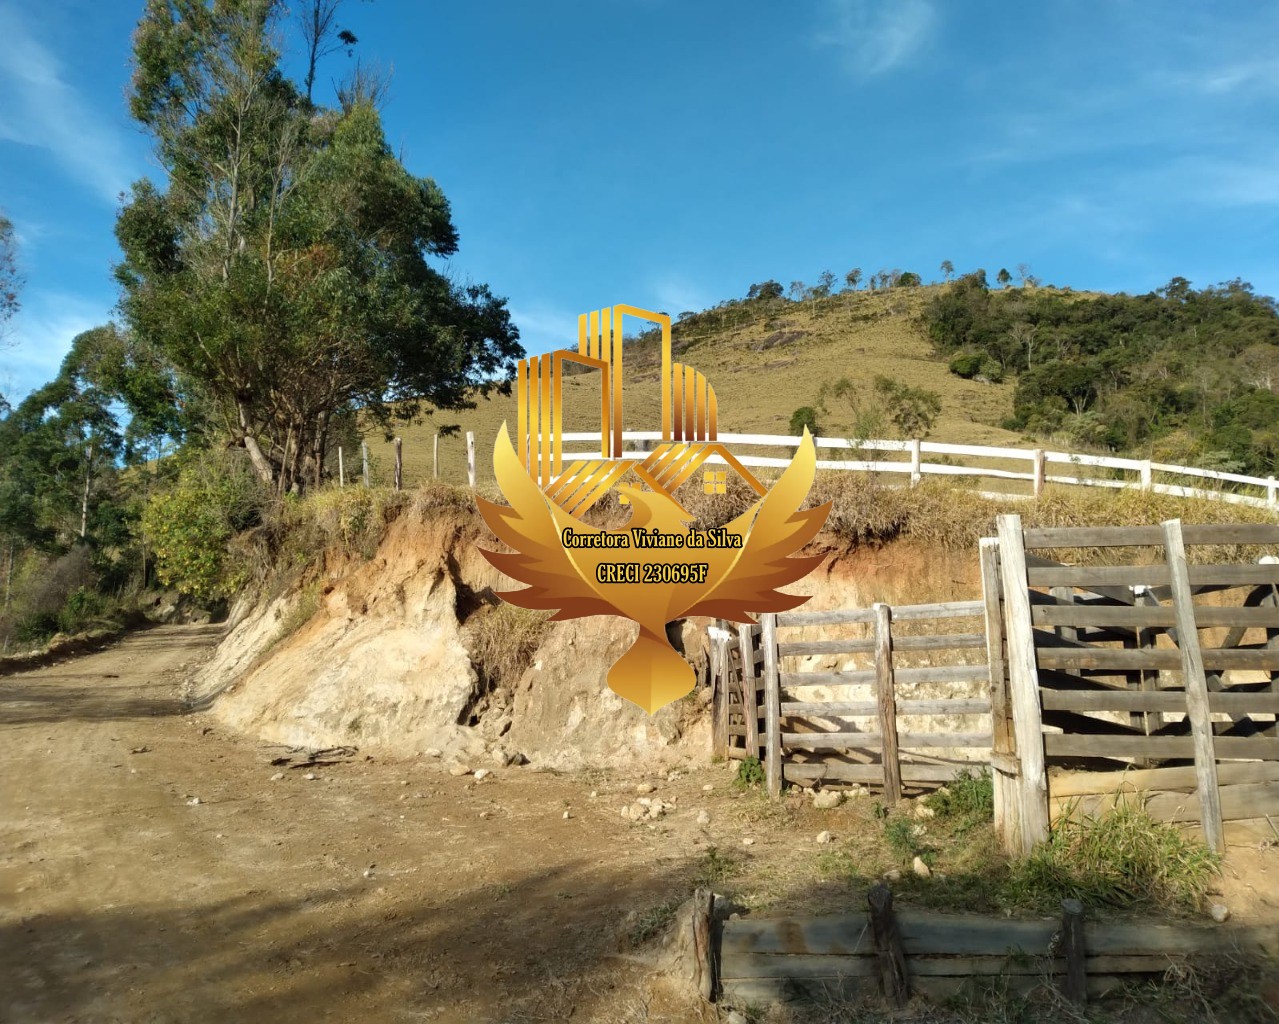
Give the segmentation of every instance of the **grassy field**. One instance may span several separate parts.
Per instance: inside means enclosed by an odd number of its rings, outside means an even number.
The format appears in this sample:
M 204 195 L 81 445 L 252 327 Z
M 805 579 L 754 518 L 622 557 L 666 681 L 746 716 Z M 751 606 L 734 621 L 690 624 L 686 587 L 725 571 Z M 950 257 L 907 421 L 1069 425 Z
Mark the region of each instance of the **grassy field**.
M 1029 442 L 997 425 L 1011 413 L 1012 384 L 975 383 L 948 373 L 947 361 L 936 356 L 920 322 L 921 308 L 936 286 L 880 292 L 858 292 L 782 308 L 745 325 L 709 331 L 685 340 L 689 347 L 676 357 L 704 372 L 718 392 L 721 432 L 786 434 L 793 410 L 816 403 L 822 385 L 845 376 L 868 387 L 877 374 L 940 393 L 943 407 L 930 439 L 957 443 L 1033 447 Z M 415 483 L 431 477 L 433 435 L 443 424 L 459 424 L 459 434 L 440 438 L 440 477 L 450 483 L 466 483 L 466 430 L 476 433 L 478 481 L 492 480 L 492 447 L 503 421 L 515 423 L 515 398 L 483 399 L 475 410 L 437 413 L 421 424 L 401 426 L 406 483 Z M 651 348 L 628 348 L 625 369 L 624 423 L 627 430 L 659 429 L 658 354 Z M 598 429 L 596 377 L 568 377 L 565 382 L 565 431 Z M 375 475 L 388 480 L 394 458 L 392 445 L 375 432 L 368 437 Z M 824 435 L 842 437 L 850 431 L 848 411 L 833 406 L 820 422 Z M 564 323 L 565 347 L 575 347 L 576 322 Z M 358 467 L 358 456 L 348 459 L 348 466 Z M 676 348 L 683 342 L 677 327 Z

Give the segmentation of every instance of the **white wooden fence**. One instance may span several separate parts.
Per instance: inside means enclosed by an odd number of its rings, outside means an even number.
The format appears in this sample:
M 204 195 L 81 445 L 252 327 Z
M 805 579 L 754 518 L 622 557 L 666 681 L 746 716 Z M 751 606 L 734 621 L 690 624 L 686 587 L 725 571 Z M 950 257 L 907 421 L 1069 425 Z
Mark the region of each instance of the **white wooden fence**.
M 847 453 L 846 457 L 818 458 L 817 468 L 827 470 L 899 474 L 914 487 L 925 475 L 952 476 L 1028 483 L 1025 497 L 1038 496 L 1046 484 L 1055 484 L 1138 490 L 1185 497 L 1199 497 L 1258 507 L 1279 508 L 1279 483 L 1274 476 L 1265 478 L 1112 456 L 912 440 L 866 440 L 858 442 L 840 438 L 819 437 L 814 439 L 819 452 Z M 784 449 L 797 447 L 801 439 L 795 436 L 722 433 L 717 439 L 736 450 L 745 448 Z M 662 437 L 659 431 L 626 431 L 623 440 L 644 445 L 622 453 L 625 458 L 642 460 Z M 598 433 L 564 433 L 566 444 L 591 443 L 594 449 L 564 452 L 564 458 L 598 458 Z M 743 466 L 783 468 L 790 463 L 790 456 L 736 454 Z M 852 453 L 896 453 L 900 458 L 855 459 Z M 713 455 L 708 461 L 723 464 L 723 458 Z M 473 448 L 473 435 L 468 433 L 468 444 Z M 1015 496 L 1003 491 L 998 497 Z M 941 457 L 929 462 L 927 456 Z

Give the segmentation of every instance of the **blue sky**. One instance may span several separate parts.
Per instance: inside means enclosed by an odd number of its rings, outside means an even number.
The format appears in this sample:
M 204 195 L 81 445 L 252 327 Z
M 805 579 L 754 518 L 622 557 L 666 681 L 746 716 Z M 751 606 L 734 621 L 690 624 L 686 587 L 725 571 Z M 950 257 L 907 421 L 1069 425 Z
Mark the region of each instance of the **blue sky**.
M 813 281 L 822 270 L 901 268 L 933 279 L 943 258 L 962 270 L 1029 264 L 1039 279 L 1062 286 L 1145 292 L 1181 274 L 1200 286 L 1240 276 L 1268 295 L 1279 290 L 1279 4 L 1225 0 L 1086 0 L 1040 5 L 934 0 L 490 0 L 484 3 L 346 0 L 342 22 L 358 35 L 362 57 L 394 68 L 387 133 L 414 173 L 435 177 L 451 201 L 462 247 L 448 265 L 456 277 L 486 281 L 507 298 L 531 352 L 575 338 L 576 313 L 620 301 L 676 313 L 742 294 L 754 280 Z M 24 305 L 0 354 L 0 392 L 18 397 L 53 375 L 73 336 L 112 314 L 115 196 L 138 176 L 159 173 L 125 108 L 130 39 L 142 0 L 0 0 L 0 204 L 16 225 L 25 277 Z M 336 54 L 321 68 L 321 101 L 350 62 Z

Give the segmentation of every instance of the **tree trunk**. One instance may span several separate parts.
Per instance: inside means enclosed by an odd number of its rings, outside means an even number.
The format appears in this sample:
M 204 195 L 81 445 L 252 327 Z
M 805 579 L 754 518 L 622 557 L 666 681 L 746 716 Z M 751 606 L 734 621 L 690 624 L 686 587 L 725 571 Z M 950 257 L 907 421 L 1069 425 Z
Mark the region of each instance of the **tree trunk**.
M 262 451 L 255 437 L 249 427 L 247 411 L 242 402 L 237 401 L 237 411 L 242 442 L 249 455 L 251 463 L 263 483 L 269 486 L 276 482 L 276 476 L 274 468 L 270 461 Z
M 84 541 L 87 531 L 87 518 L 91 483 L 92 463 L 94 444 L 90 440 L 87 451 L 84 484 L 82 494 L 82 500 L 80 534 L 80 539 Z

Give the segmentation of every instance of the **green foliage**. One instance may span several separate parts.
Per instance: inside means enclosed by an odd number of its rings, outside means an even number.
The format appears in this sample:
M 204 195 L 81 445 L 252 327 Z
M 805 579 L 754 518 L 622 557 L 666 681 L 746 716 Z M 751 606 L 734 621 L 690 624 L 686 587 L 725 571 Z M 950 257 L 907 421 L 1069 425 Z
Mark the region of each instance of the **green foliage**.
M 1203 903 L 1219 871 L 1220 858 L 1199 840 L 1186 836 L 1176 825 L 1155 820 L 1137 803 L 1126 800 L 1097 817 L 1065 816 L 1054 823 L 1049 840 L 1010 867 L 1009 900 L 1047 909 L 1058 906 L 1061 898 L 1076 898 L 1088 905 L 1126 907 L 1145 904 L 1165 909 L 1196 910 Z
M 18 268 L 13 224 L 4 214 L 0 212 L 0 326 L 18 311 L 19 305 L 18 297 L 21 280 Z
M 160 580 L 202 600 L 227 597 L 246 581 L 246 568 L 231 557 L 227 545 L 236 533 L 254 524 L 261 514 L 265 495 L 242 459 L 234 458 L 231 453 L 205 452 L 192 457 L 172 485 L 152 495 L 142 515 L 142 529 L 152 544 Z
M 950 372 L 964 379 L 982 378 L 994 383 L 1003 381 L 1003 369 L 998 360 L 984 352 L 961 352 L 951 359 L 948 367 Z
M 921 285 L 922 281 L 920 275 L 913 272 L 907 271 L 901 273 L 897 278 L 895 283 L 897 287 L 917 287 Z
M 742 867 L 741 863 L 730 855 L 723 854 L 714 846 L 708 848 L 702 860 L 696 868 L 692 881 L 694 886 L 713 888 L 741 873 Z
M 789 433 L 801 437 L 806 428 L 812 435 L 816 436 L 820 433 L 817 410 L 810 406 L 805 406 L 795 409 L 791 416 L 789 426 Z
M 1250 285 L 1238 280 L 1197 291 L 1179 277 L 1157 292 L 1141 295 L 1080 296 L 1048 289 L 990 292 L 979 270 L 941 291 L 925 305 L 924 323 L 939 352 L 953 356 L 950 369 L 961 376 L 989 376 L 974 359 L 981 353 L 1019 376 L 1008 428 L 1043 435 L 1066 433 L 1074 444 L 1114 450 L 1138 450 L 1164 460 L 1233 466 L 1256 475 L 1268 475 L 1279 466 L 1279 306 L 1269 297 L 1254 295 Z
M 906 817 L 890 817 L 884 821 L 884 839 L 889 850 L 898 860 L 911 861 L 916 856 L 922 855 L 923 849 L 915 832 L 916 824 Z
M 937 392 L 911 386 L 879 374 L 874 381 L 874 391 L 886 410 L 889 418 L 902 438 L 924 438 L 929 435 L 941 410 L 941 397 Z
M 739 762 L 734 784 L 742 788 L 757 788 L 765 782 L 765 774 L 763 766 L 759 758 L 754 756 L 749 756 Z
M 939 817 L 959 820 L 965 822 L 989 821 L 993 819 L 994 808 L 992 779 L 989 768 L 983 767 L 977 771 L 966 769 L 944 787 L 926 797 L 926 804 L 934 810 Z
M 57 617 L 59 631 L 68 634 L 74 634 L 82 631 L 93 622 L 106 614 L 109 609 L 109 604 L 105 596 L 86 586 L 81 586 L 70 594 Z

